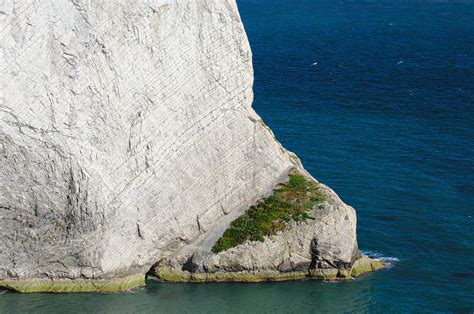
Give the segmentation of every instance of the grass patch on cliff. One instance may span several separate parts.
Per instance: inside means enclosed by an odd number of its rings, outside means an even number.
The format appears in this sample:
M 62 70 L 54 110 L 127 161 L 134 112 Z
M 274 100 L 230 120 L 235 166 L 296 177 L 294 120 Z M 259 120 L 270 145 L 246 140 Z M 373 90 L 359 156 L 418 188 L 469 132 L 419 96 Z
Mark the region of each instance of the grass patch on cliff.
M 217 253 L 228 249 L 243 243 L 248 240 L 253 241 L 263 241 L 265 236 L 273 235 L 285 228 L 286 223 L 293 221 L 304 221 L 315 218 L 310 216 L 308 212 L 312 210 L 315 205 L 321 206 L 325 199 L 320 190 L 319 184 L 298 173 L 290 173 L 288 182 L 280 185 L 275 189 L 273 195 L 259 201 L 248 209 L 245 214 L 233 221 L 220 239 L 215 244 L 212 248 L 212 252 Z

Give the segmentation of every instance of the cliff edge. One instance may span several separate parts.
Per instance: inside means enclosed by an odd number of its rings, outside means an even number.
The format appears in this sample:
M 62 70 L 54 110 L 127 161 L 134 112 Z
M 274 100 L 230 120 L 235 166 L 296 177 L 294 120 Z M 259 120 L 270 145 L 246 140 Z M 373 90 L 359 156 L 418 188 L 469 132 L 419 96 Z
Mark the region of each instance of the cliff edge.
M 118 291 L 144 284 L 145 273 L 167 280 L 232 280 L 231 276 L 266 279 L 311 276 L 332 279 L 352 276 L 381 266 L 377 262 L 361 258 L 357 247 L 355 210 L 343 203 L 331 189 L 322 186 L 326 199 L 322 207 L 312 208 L 311 221 L 285 221 L 284 228 L 260 241 L 249 241 L 217 253 L 212 252 L 212 246 L 233 222 L 258 201 L 269 197 L 279 184 L 284 184 L 295 169 L 311 180 L 296 156 L 283 148 L 251 107 L 253 78 L 250 48 L 234 0 L 178 1 L 165 0 L 139 1 L 17 1 L 7 0 L 0 4 L 0 219 L 0 286 L 27 292 Z

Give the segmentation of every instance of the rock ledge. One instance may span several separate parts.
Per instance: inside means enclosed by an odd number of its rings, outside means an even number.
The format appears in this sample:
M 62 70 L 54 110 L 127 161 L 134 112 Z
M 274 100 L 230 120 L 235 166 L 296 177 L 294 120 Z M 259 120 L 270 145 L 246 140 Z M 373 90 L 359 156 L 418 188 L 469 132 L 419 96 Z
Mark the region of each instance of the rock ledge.
M 102 279 L 82 279 L 68 280 L 64 279 L 56 280 L 41 279 L 23 280 L 0 280 L 0 286 L 15 291 L 24 293 L 43 292 L 58 293 L 81 292 L 119 292 L 128 290 L 145 285 L 145 274 L 136 274 L 120 278 Z
M 311 279 L 333 281 L 353 279 L 382 268 L 385 266 L 384 262 L 364 256 L 356 261 L 350 270 L 328 269 L 319 269 L 304 271 L 292 271 L 288 272 L 268 271 L 248 272 L 250 271 L 234 272 L 198 273 L 193 273 L 188 271 L 176 270 L 166 266 L 159 265 L 149 274 L 151 279 L 167 282 L 193 282 L 197 283 L 202 282 L 244 282 L 248 283 L 257 282 L 268 282 L 289 281 Z

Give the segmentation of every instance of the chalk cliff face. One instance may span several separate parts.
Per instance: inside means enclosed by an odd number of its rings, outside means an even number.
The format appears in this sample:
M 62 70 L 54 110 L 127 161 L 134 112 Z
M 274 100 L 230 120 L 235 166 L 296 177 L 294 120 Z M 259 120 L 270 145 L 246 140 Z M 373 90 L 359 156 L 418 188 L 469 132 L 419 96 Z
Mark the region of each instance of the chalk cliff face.
M 222 233 L 227 225 L 258 199 L 269 194 L 278 183 L 285 181 L 289 170 L 300 166 L 297 157 L 282 148 L 251 107 L 253 76 L 250 48 L 234 0 L 79 1 L 7 1 L 0 3 L 0 225 L 0 280 L 63 279 L 88 280 L 143 274 L 156 262 L 172 255 L 211 233 Z M 350 257 L 357 250 L 354 212 L 351 208 L 347 224 L 352 243 Z

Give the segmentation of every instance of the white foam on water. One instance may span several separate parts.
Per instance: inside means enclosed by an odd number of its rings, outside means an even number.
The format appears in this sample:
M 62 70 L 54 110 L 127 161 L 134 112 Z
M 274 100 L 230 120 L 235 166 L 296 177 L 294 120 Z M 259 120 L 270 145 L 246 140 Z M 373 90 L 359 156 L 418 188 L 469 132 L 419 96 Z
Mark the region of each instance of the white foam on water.
M 394 264 L 395 263 L 400 261 L 400 259 L 395 257 L 386 256 L 381 253 L 373 251 L 367 250 L 361 250 L 361 253 L 371 258 L 377 259 L 387 263 L 389 266 Z

